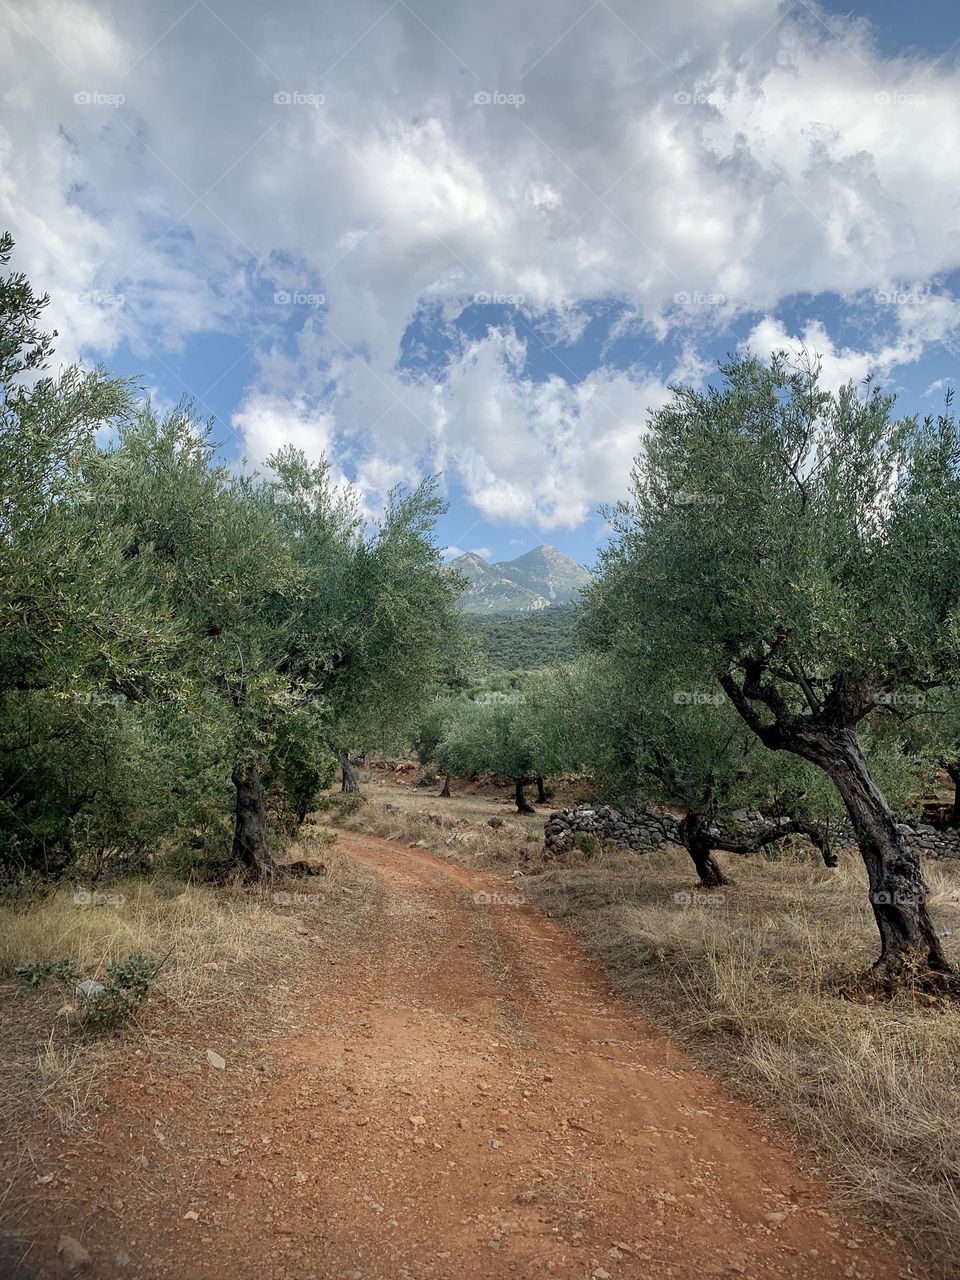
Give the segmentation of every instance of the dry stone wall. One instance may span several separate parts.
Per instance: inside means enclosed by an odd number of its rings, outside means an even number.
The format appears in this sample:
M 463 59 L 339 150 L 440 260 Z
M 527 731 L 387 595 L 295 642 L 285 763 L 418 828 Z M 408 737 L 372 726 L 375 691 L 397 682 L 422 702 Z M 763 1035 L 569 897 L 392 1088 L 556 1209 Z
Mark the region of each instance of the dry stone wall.
M 678 843 L 678 819 L 672 814 L 651 808 L 594 804 L 552 812 L 545 825 L 545 855 L 550 858 L 559 858 L 589 838 L 615 843 L 638 852 L 648 852 L 667 842 Z M 960 831 L 937 829 L 927 824 L 902 822 L 897 824 L 907 843 L 927 857 L 960 858 Z M 755 812 L 739 811 L 734 816 L 740 829 L 769 825 L 770 820 Z M 852 843 L 852 832 L 839 826 L 832 836 L 836 844 Z

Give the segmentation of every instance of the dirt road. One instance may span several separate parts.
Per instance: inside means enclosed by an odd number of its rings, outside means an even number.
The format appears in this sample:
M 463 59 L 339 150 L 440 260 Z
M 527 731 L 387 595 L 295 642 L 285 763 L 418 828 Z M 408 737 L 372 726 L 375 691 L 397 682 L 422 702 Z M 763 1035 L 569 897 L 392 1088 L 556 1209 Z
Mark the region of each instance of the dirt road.
M 298 1037 L 271 1039 L 226 1066 L 173 1077 L 135 1066 L 116 1086 L 99 1127 L 97 1157 L 77 1159 L 60 1227 L 81 1238 L 92 1259 L 87 1275 L 200 1280 L 522 1277 L 857 1277 L 875 1279 L 922 1274 L 889 1239 L 825 1211 L 826 1189 L 802 1175 L 786 1144 L 623 1005 L 569 934 L 530 906 L 511 901 L 511 885 L 395 843 L 343 833 L 342 847 L 373 870 L 384 890 L 351 956 L 305 975 L 296 992 Z

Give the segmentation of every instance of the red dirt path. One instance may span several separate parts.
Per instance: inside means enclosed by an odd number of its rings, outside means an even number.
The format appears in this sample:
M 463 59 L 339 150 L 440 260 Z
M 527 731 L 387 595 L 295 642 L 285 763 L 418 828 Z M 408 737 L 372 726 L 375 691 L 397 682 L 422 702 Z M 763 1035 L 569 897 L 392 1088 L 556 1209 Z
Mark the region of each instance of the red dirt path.
M 622 1002 L 570 934 L 529 905 L 473 900 L 476 893 L 511 895 L 510 885 L 392 841 L 341 833 L 341 846 L 375 873 L 385 890 L 350 954 L 331 966 L 323 957 L 298 985 L 299 1035 L 271 1039 L 215 1069 L 177 1075 L 136 1059 L 128 1075 L 109 1086 L 94 1156 L 83 1147 L 58 1219 L 30 1257 L 28 1275 L 60 1275 L 54 1252 L 59 1230 L 79 1237 L 93 1259 L 85 1275 L 190 1280 L 278 1280 L 565 1277 L 748 1277 L 889 1278 L 923 1274 L 889 1238 L 826 1210 L 827 1188 L 802 1174 L 788 1144 Z

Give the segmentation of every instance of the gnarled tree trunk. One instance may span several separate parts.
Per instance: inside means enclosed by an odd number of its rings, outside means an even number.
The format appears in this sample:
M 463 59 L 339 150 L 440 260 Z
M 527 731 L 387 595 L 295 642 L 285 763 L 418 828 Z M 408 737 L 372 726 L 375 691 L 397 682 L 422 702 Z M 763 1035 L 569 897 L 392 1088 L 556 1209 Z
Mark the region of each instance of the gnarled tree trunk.
M 255 761 L 233 767 L 232 780 L 236 790 L 236 803 L 232 858 L 234 864 L 244 868 L 250 877 L 259 879 L 277 872 L 277 866 L 268 848 L 266 794 Z
M 538 775 L 535 780 L 537 785 L 538 790 L 537 799 L 538 803 L 543 804 L 547 803 L 548 798 L 546 794 L 544 780 L 542 776 Z
M 854 730 L 845 727 L 823 730 L 804 729 L 790 748 L 822 767 L 837 787 L 846 807 L 868 873 L 871 902 L 881 940 L 881 954 L 874 968 L 887 970 L 894 976 L 906 970 L 950 971 L 942 947 L 926 908 L 928 888 L 923 878 L 918 854 L 906 844 L 885 798 L 871 776 Z
M 679 824 L 679 834 L 696 868 L 701 885 L 708 888 L 720 887 L 730 883 L 712 854 L 712 844 L 708 833 L 709 821 L 701 815 L 694 812 L 686 815 Z
M 450 798 L 451 794 L 450 787 L 450 774 L 444 774 L 444 781 L 442 789 L 438 796 L 441 798 Z
M 950 820 L 950 826 L 954 828 L 960 827 L 960 760 L 946 763 L 945 768 L 954 786 L 954 795 Z

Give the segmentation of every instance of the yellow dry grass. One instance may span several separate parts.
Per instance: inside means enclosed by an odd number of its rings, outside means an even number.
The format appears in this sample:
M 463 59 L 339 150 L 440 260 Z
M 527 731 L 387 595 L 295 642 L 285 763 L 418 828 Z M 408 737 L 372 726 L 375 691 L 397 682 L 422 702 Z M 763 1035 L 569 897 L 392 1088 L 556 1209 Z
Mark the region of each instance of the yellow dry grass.
M 43 1104 L 66 1129 L 86 1116 L 99 1079 L 133 1038 L 155 1053 L 177 1058 L 179 1033 L 185 1028 L 211 1028 L 228 1019 L 238 1034 L 269 1017 L 276 982 L 289 979 L 314 956 L 318 941 L 325 951 L 346 942 L 362 917 L 373 883 L 348 857 L 320 843 L 321 832 L 308 826 L 288 857 L 323 860 L 326 875 L 282 880 L 259 887 L 195 885 L 167 877 L 131 878 L 101 887 L 84 885 L 85 897 L 68 884 L 41 900 L 0 904 L 0 1093 L 16 1102 L 6 1112 L 8 1140 Z M 39 991 L 21 989 L 13 975 L 19 962 L 55 962 L 68 955 L 85 977 L 106 980 L 107 966 L 138 951 L 160 966 L 152 993 L 131 1022 L 117 1033 L 90 1030 L 79 1015 L 82 1003 L 71 987 L 49 982 Z

